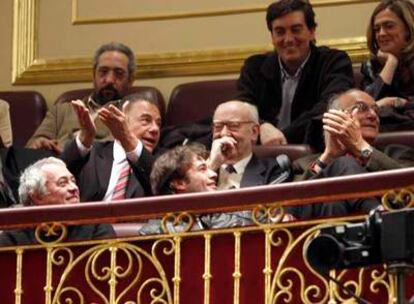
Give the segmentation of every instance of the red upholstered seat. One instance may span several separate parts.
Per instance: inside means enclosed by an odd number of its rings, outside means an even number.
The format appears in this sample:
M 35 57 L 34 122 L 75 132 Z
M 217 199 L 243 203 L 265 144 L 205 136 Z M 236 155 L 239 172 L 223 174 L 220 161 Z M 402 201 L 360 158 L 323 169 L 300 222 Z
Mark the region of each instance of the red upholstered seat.
M 194 122 L 208 118 L 212 116 L 217 105 L 223 102 L 236 98 L 238 94 L 237 92 L 236 79 L 230 79 L 228 80 L 223 80 L 203 81 L 187 83 L 179 85 L 173 89 L 168 106 L 166 117 L 166 125 L 174 125 Z
M 297 159 L 313 153 L 312 149 L 309 145 L 303 144 L 290 144 L 288 145 L 274 145 L 264 146 L 258 145 L 254 147 L 254 153 L 260 158 L 274 158 L 281 154 L 285 154 L 289 157 L 292 162 Z
M 414 131 L 396 131 L 394 132 L 388 132 L 380 133 L 377 138 L 375 142 L 375 146 L 385 146 L 391 144 L 399 144 L 414 147 Z
M 161 113 L 161 116 L 164 121 L 165 111 L 165 101 L 161 93 L 157 88 L 148 86 L 135 86 L 131 88 L 129 93 L 148 93 L 151 98 L 157 103 Z M 68 102 L 77 99 L 81 99 L 90 94 L 94 90 L 91 88 L 86 89 L 82 89 L 72 90 L 65 92 L 59 96 L 55 102 L 56 103 Z
M 28 141 L 42 121 L 47 111 L 47 107 L 45 99 L 39 92 L 33 91 L 4 91 L 0 93 L 0 98 L 8 102 L 10 106 L 10 112 L 13 136 L 13 145 L 16 147 L 24 147 L 27 141 Z

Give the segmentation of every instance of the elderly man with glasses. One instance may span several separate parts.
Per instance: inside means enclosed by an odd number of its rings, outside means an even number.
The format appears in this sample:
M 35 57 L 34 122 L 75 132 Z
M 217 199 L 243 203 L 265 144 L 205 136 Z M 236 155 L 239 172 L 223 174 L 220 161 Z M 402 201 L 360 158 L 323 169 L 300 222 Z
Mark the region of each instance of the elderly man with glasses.
M 208 162 L 210 168 L 218 172 L 218 189 L 229 189 L 285 182 L 291 180 L 290 167 L 283 169 L 276 159 L 258 159 L 253 153 L 253 147 L 256 143 L 259 135 L 259 121 L 257 107 L 248 103 L 235 100 L 226 102 L 219 105 L 215 111 L 213 118 L 213 141 L 210 156 Z
M 314 155 L 300 159 L 296 162 L 304 169 L 309 168 L 305 177 L 306 178 L 313 174 L 325 173 L 330 165 L 334 163 L 342 156 L 351 157 L 368 172 L 372 172 L 406 167 L 414 165 L 414 150 L 410 147 L 395 144 L 384 147 L 374 148 L 373 145 L 379 133 L 379 127 L 380 123 L 378 113 L 379 109 L 372 97 L 363 91 L 356 89 L 352 89 L 340 94 L 332 97 L 329 103 L 329 109 L 323 116 L 322 121 L 324 130 L 325 142 L 325 149 L 321 155 Z
M 326 147 L 322 154 L 310 155 L 295 161 L 294 168 L 297 180 L 322 178 L 396 169 L 414 165 L 414 148 L 402 145 L 394 144 L 377 148 L 373 146 L 379 132 L 379 126 L 378 107 L 372 97 L 363 91 L 356 89 L 352 89 L 332 97 L 329 103 L 329 109 L 323 116 L 322 120 Z M 327 204 L 318 204 L 288 208 L 288 211 L 298 218 L 309 218 L 321 216 L 342 216 L 354 212 L 367 212 L 379 206 L 375 198 L 370 199 L 350 200 Z

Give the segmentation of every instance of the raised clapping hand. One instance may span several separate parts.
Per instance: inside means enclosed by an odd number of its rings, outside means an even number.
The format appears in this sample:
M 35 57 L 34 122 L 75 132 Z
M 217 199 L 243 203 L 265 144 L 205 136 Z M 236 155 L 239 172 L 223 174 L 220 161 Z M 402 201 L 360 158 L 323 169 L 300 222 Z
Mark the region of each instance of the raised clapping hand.
M 338 110 L 332 109 L 323 114 L 323 129 L 330 134 L 327 135 L 328 142 L 326 146 L 325 152 L 332 156 L 339 156 L 347 152 L 357 156 L 365 145 L 369 144 L 363 139 L 359 122 L 355 115 L 358 110 L 354 109 L 351 114 Z
M 92 145 L 96 134 L 96 127 L 93 119 L 91 115 L 89 110 L 81 100 L 74 100 L 71 102 L 74 110 L 76 114 L 81 129 L 79 134 L 79 138 L 83 145 L 88 148 Z
M 126 152 L 134 150 L 138 143 L 138 139 L 132 132 L 129 127 L 128 120 L 124 112 L 118 109 L 115 105 L 110 105 L 107 107 L 103 107 L 98 111 L 98 115 L 101 120 L 108 128 L 111 132 L 114 138 L 118 140 L 121 144 Z M 128 102 L 123 105 L 124 110 Z

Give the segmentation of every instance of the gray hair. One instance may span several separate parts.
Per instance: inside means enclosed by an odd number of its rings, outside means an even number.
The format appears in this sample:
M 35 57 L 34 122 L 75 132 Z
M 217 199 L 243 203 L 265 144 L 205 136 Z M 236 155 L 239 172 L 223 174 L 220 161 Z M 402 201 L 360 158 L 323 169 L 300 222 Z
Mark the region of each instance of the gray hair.
M 121 43 L 115 42 L 110 42 L 99 47 L 96 51 L 93 60 L 93 70 L 95 71 L 97 67 L 99 59 L 102 54 L 106 52 L 114 51 L 125 54 L 127 56 L 128 60 L 128 67 L 129 79 L 133 79 L 135 74 L 136 67 L 136 63 L 135 56 L 131 49 L 127 46 Z
M 132 93 L 123 97 L 121 101 L 122 106 L 124 103 L 128 101 L 129 103 L 127 109 L 129 109 L 132 104 L 140 102 L 146 102 L 151 104 L 157 107 L 161 113 L 160 105 L 153 95 L 150 91 L 141 91 L 143 92 L 138 92 Z
M 240 107 L 247 108 L 248 111 L 250 115 L 250 119 L 255 123 L 259 124 L 259 117 L 258 110 L 256 106 L 250 103 L 238 100 L 229 100 L 231 101 L 227 101 L 218 105 L 214 113 L 213 120 L 216 113 L 217 109 L 222 106 L 228 103 L 238 104 Z
M 355 92 L 360 92 L 361 90 L 354 88 L 352 88 L 340 93 L 334 94 L 329 98 L 328 103 L 328 110 L 332 109 L 343 110 L 343 106 L 341 104 L 341 99 L 343 96 L 351 94 Z
M 20 184 L 18 189 L 19 199 L 20 203 L 24 205 L 34 205 L 31 197 L 34 193 L 38 193 L 42 195 L 47 195 L 46 182 L 46 177 L 43 170 L 44 166 L 53 164 L 66 167 L 66 164 L 61 160 L 55 157 L 48 157 L 37 161 L 25 169 L 20 177 Z

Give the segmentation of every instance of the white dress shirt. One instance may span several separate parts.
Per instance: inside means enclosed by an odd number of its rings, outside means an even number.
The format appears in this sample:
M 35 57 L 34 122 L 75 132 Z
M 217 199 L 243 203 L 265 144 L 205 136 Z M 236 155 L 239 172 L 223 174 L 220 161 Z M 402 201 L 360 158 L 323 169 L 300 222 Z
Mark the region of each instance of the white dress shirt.
M 143 145 L 140 139 L 135 149 L 131 151 L 126 153 L 120 143 L 115 139 L 113 147 L 113 159 L 110 178 L 107 190 L 103 199 L 103 201 L 111 201 L 114 189 L 120 176 L 121 170 L 125 163 L 128 159 L 131 163 L 137 162 L 142 153 Z M 83 145 L 79 139 L 78 135 L 75 140 L 79 151 L 81 156 L 84 157 L 90 152 L 92 148 L 87 148 Z
M 236 172 L 234 173 L 229 173 L 225 168 L 229 165 L 227 164 L 223 164 L 220 168 L 219 172 L 218 185 L 218 189 L 220 190 L 227 189 L 240 188 L 240 184 L 246 167 L 252 157 L 252 153 L 251 152 L 248 156 L 234 164 L 233 165 L 234 168 Z

